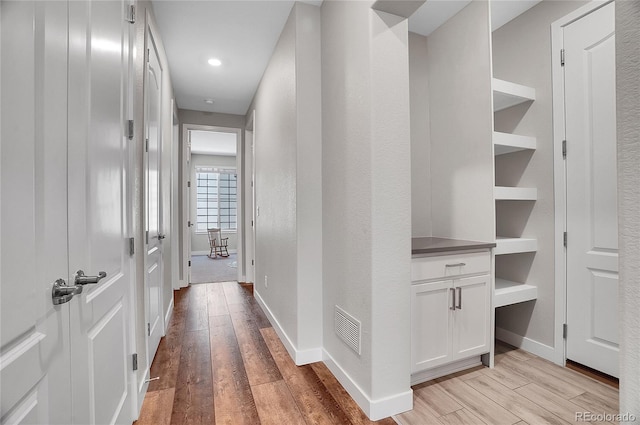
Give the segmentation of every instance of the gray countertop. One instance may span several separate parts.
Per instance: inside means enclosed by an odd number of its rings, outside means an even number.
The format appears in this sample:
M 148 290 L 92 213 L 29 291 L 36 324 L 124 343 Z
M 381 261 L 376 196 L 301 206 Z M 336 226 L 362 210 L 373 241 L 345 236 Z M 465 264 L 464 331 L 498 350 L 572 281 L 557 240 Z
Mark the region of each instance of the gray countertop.
M 496 244 L 492 242 L 483 242 L 431 237 L 420 237 L 418 238 L 412 238 L 412 255 L 424 254 L 442 252 L 466 250 L 488 248 L 492 248 L 496 246 Z

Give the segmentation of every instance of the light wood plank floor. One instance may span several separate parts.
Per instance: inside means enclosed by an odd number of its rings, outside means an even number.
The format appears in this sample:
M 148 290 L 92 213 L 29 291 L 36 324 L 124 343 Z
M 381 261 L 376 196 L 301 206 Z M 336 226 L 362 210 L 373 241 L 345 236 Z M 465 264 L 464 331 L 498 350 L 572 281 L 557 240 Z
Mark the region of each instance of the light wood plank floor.
M 561 424 L 585 422 L 576 419 L 576 412 L 589 412 L 595 414 L 618 414 L 618 389 L 568 368 L 563 368 L 527 352 L 496 342 L 495 369 L 489 369 L 482 366 L 414 386 L 414 409 L 394 418 L 402 425 L 493 424 Z
M 174 292 L 174 313 L 166 336 L 162 339 L 151 369 L 151 377 L 161 377 L 150 384 L 137 425 L 202 424 L 290 425 L 299 424 L 349 424 L 360 425 L 369 424 L 396 425 L 391 417 L 377 422 L 371 422 L 322 362 L 298 367 L 293 362 L 254 298 L 250 287 L 239 285 L 235 282 L 193 285 Z

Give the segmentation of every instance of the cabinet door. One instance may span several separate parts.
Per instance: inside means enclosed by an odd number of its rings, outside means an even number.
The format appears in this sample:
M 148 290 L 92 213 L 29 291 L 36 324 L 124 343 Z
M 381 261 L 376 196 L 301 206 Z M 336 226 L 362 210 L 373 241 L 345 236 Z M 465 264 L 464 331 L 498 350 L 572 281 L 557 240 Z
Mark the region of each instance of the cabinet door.
M 451 361 L 452 351 L 452 326 L 451 321 L 453 302 L 453 284 L 451 280 L 412 285 L 411 316 L 411 343 L 412 351 L 411 355 L 412 373 L 432 368 Z
M 490 275 L 485 275 L 461 279 L 454 281 L 456 295 L 455 302 L 456 309 L 453 315 L 453 360 L 463 359 L 472 356 L 486 353 L 490 351 Z

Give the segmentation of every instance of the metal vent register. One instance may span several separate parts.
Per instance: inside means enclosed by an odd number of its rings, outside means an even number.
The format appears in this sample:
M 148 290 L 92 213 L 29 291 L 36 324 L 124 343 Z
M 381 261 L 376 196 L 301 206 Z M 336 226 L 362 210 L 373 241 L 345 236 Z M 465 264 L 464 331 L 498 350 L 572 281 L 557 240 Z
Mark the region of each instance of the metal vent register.
M 336 305 L 335 308 L 335 332 L 349 347 L 359 355 L 361 354 L 361 322 Z

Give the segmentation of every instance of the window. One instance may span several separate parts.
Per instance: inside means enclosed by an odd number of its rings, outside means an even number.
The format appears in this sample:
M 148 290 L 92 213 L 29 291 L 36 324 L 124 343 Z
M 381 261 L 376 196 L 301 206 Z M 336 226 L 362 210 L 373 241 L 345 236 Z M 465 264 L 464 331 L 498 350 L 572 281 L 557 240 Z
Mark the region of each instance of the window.
M 196 232 L 206 232 L 208 228 L 219 228 L 223 230 L 236 230 L 237 226 L 236 222 L 237 206 L 237 178 L 235 170 L 221 170 L 213 168 L 198 167 L 196 170 L 197 189 L 196 224 Z

